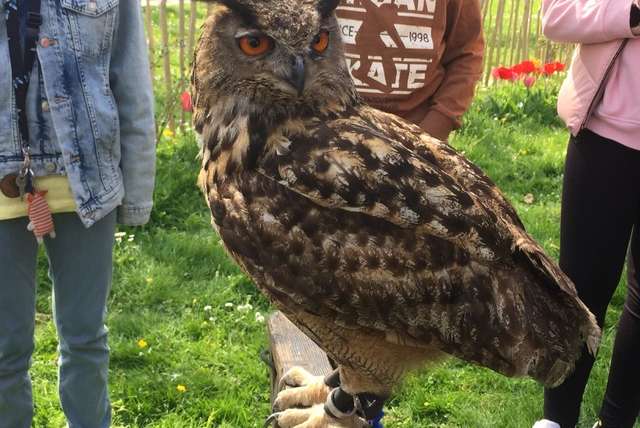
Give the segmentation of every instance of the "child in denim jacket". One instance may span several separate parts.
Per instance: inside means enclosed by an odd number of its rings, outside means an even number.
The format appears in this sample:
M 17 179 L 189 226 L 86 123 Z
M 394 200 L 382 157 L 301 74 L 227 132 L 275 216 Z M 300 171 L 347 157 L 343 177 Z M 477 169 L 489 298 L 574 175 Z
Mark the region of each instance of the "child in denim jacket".
M 155 170 L 155 144 L 152 88 L 139 2 L 132 0 L 40 0 L 39 13 L 27 13 L 34 0 L 0 0 L 0 228 L 0 428 L 27 428 L 32 424 L 33 406 L 29 368 L 34 345 L 37 240 L 28 229 L 27 204 L 32 197 L 16 198 L 20 171 L 29 171 L 34 192 L 44 194 L 52 213 L 56 237 L 44 239 L 54 291 L 54 316 L 59 338 L 59 389 L 62 406 L 70 428 L 108 427 L 112 421 L 107 387 L 109 351 L 107 346 L 106 305 L 112 278 L 112 255 L 116 222 L 126 225 L 144 225 L 150 217 Z M 29 75 L 25 106 L 26 120 L 22 121 L 18 111 L 14 77 L 15 38 L 10 39 L 11 27 L 19 18 L 22 56 L 35 22 L 37 29 L 35 60 Z M 26 122 L 28 138 L 22 139 L 21 122 Z

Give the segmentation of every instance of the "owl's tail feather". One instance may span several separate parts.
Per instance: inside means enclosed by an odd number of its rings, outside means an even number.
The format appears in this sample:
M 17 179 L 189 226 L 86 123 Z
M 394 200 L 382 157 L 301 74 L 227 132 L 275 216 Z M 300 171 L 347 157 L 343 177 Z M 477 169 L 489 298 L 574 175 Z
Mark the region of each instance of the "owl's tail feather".
M 558 359 L 553 364 L 550 370 L 545 375 L 541 381 L 546 387 L 553 388 L 560 385 L 574 372 L 577 359 L 569 361 Z M 600 342 L 600 329 L 598 328 L 589 335 L 584 343 L 586 346 L 589 353 L 593 356 L 595 356 Z M 580 355 L 580 352 L 575 355 Z
M 585 345 L 589 353 L 595 357 L 599 346 L 601 338 L 601 331 L 593 314 L 580 299 L 572 281 L 560 268 L 556 263 L 551 260 L 534 240 L 523 239 L 517 242 L 517 246 L 521 252 L 536 268 L 536 273 L 551 294 L 553 299 L 559 299 L 564 302 L 564 307 L 569 310 L 565 314 L 571 314 L 573 322 L 579 324 L 579 342 L 567 336 L 567 342 L 573 344 L 570 348 L 578 347 L 574 349 L 567 349 L 569 362 L 559 359 L 558 367 L 553 367 L 543 382 L 547 385 L 563 380 L 572 373 L 577 360 L 582 353 Z M 570 330 L 564 334 L 573 335 Z M 565 374 L 561 375 L 563 366 Z M 556 291 L 561 291 L 560 296 Z
M 576 295 L 575 300 L 586 319 L 584 321 L 581 330 L 582 335 L 589 353 L 595 357 L 600 346 L 602 332 L 594 315 L 580 299 Z
M 589 352 L 592 356 L 596 356 L 600 345 L 602 332 L 598 325 L 595 317 L 584 304 L 580 300 L 580 303 L 584 308 L 588 315 L 588 325 L 586 329 L 586 345 Z
M 546 379 L 544 379 L 543 383 L 546 387 L 553 388 L 558 386 L 563 383 L 566 378 L 572 373 L 575 367 L 575 363 L 571 363 L 562 360 L 558 360 L 553 366 L 551 370 L 548 373 Z
M 542 367 L 537 367 L 532 370 L 539 376 L 532 375 L 542 382 L 545 386 L 553 388 L 563 383 L 573 372 L 577 361 L 586 349 L 592 356 L 596 356 L 601 338 L 601 331 L 593 315 L 576 296 L 571 303 L 574 309 L 567 312 L 573 313 L 578 324 L 578 334 L 571 338 L 571 328 L 568 324 L 564 332 L 564 346 L 551 351 L 546 357 L 547 361 L 542 363 Z

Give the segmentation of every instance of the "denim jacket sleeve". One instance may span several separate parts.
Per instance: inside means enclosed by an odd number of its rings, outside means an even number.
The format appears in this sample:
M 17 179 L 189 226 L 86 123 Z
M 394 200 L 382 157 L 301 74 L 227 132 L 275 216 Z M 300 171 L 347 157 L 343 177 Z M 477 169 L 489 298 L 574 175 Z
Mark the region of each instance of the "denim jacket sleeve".
M 110 84 L 117 106 L 120 125 L 121 167 L 124 183 L 125 195 L 122 204 L 118 209 L 118 220 L 121 224 L 135 226 L 147 223 L 151 214 L 155 174 L 156 149 L 155 142 L 154 101 L 147 48 L 142 21 L 140 3 L 135 0 L 120 0 L 119 13 L 111 58 L 110 77 Z

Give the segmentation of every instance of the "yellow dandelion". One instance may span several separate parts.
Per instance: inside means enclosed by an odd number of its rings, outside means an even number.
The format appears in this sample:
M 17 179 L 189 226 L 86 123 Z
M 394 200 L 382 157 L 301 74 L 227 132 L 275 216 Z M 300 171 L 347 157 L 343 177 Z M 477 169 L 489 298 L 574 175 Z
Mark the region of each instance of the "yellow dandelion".
M 180 384 L 176 386 L 176 390 L 181 393 L 185 393 L 187 391 L 187 387 L 184 385 Z
M 148 277 L 145 279 L 147 284 L 149 284 L 149 285 L 153 283 L 154 280 L 153 277 Z
M 140 349 L 144 349 L 148 347 L 148 342 L 144 339 L 140 339 L 137 341 L 137 345 Z
M 172 138 L 176 135 L 175 134 L 171 129 L 167 128 L 163 131 L 163 136 L 166 138 Z

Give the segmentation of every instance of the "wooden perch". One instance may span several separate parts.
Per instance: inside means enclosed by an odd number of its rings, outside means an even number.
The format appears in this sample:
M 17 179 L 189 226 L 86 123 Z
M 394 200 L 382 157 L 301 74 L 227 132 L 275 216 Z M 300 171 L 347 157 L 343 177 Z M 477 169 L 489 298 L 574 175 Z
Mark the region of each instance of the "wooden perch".
M 272 367 L 272 402 L 279 391 L 278 388 L 279 380 L 286 371 L 295 366 L 301 366 L 314 375 L 325 375 L 331 373 L 333 370 L 328 358 L 323 351 L 280 312 L 276 312 L 269 318 L 267 325 L 269 336 Z

